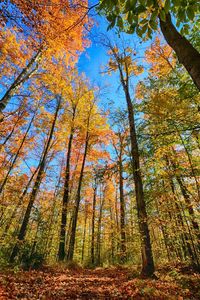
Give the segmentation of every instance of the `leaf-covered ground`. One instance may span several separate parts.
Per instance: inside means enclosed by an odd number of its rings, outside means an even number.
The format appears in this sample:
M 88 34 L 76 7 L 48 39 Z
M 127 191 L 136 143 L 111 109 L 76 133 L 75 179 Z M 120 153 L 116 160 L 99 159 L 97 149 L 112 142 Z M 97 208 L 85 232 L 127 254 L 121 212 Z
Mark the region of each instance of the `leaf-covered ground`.
M 71 270 L 58 268 L 46 268 L 42 270 L 32 271 L 21 271 L 15 272 L 9 271 L 0 273 L 0 300 L 15 299 L 45 299 L 49 300 L 54 299 L 58 300 L 61 299 L 145 299 L 179 299 L 177 300 L 186 299 L 200 299 L 200 275 L 195 273 L 181 273 L 176 270 L 168 270 L 162 273 L 158 273 L 160 279 L 154 280 L 146 280 L 138 278 L 134 270 L 122 268 L 110 268 L 106 269 L 100 268 L 94 270 L 82 269 Z

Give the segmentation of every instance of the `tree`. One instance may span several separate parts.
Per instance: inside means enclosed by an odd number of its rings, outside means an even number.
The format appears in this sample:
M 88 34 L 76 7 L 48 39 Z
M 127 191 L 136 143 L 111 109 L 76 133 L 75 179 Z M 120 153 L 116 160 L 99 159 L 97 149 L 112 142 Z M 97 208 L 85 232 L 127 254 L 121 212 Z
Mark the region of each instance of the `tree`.
M 85 84 L 84 78 L 82 76 L 78 77 L 77 76 L 73 78 L 73 87 L 72 85 L 65 90 L 65 96 L 68 100 L 67 112 L 65 113 L 65 119 L 67 115 L 67 118 L 66 122 L 69 122 L 69 133 L 67 147 L 66 165 L 65 172 L 64 191 L 63 196 L 62 215 L 61 219 L 60 240 L 58 256 L 59 260 L 64 260 L 65 256 L 66 233 L 67 215 L 67 206 L 69 202 L 70 197 L 70 169 L 73 141 L 75 132 L 78 130 L 81 124 L 81 117 L 84 102 L 84 98 L 87 97 L 88 90 Z
M 98 171 L 96 170 L 94 170 L 94 176 L 93 193 L 92 210 L 92 223 L 91 244 L 91 263 L 94 267 L 95 261 L 95 224 L 96 206 L 97 197 L 98 181 Z
M 182 77 L 186 73 L 179 70 L 180 66 L 176 62 L 171 53 L 168 45 L 160 45 L 160 41 L 157 38 L 146 52 L 146 58 L 150 66 L 148 78 L 138 84 L 136 91 L 140 109 L 144 114 L 144 119 L 142 127 L 142 134 L 146 138 L 145 147 L 151 158 L 145 165 L 145 181 L 151 184 L 150 200 L 155 201 L 158 217 L 157 221 L 162 231 L 165 246 L 170 260 L 172 260 L 176 257 L 183 261 L 189 258 L 192 264 L 199 268 L 198 251 L 199 253 L 199 226 L 197 221 L 199 196 L 199 183 L 197 178 L 198 160 L 198 144 L 192 134 L 193 130 L 198 127 L 199 120 L 198 111 L 199 94 L 186 82 L 182 83 Z M 151 172 L 154 172 L 154 180 L 151 179 Z M 177 228 L 175 232 L 173 226 Z M 181 88 L 184 83 L 184 89 Z
M 87 44 L 85 33 L 84 24 L 86 25 L 88 21 L 86 17 L 88 9 L 86 1 L 84 1 L 84 5 L 78 5 L 78 3 L 74 6 L 69 4 L 68 1 L 62 2 L 55 0 L 49 1 L 46 5 L 43 1 L 29 2 L 21 0 L 10 3 L 5 2 L 2 8 L 2 12 L 4 16 L 4 26 L 8 26 L 6 22 L 10 22 L 13 26 L 10 31 L 13 35 L 12 40 L 9 38 L 8 53 L 9 55 L 12 49 L 16 44 L 19 51 L 15 51 L 11 56 L 12 60 L 16 61 L 20 59 L 20 64 L 17 65 L 15 71 L 16 73 L 11 83 L 0 100 L 0 112 L 5 109 L 10 99 L 28 79 L 32 78 L 33 74 L 40 68 L 46 66 L 48 60 L 48 67 L 54 68 L 54 64 L 52 62 L 52 58 L 56 59 L 57 66 L 61 62 L 72 68 L 77 60 L 79 54 Z M 12 16 L 13 10 L 16 10 L 16 15 Z M 18 41 L 22 39 L 23 43 Z
M 136 62 L 132 60 L 133 50 L 129 48 L 124 48 L 120 51 L 115 45 L 115 47 L 109 42 L 105 45 L 109 48 L 110 59 L 108 65 L 108 72 L 114 72 L 118 71 L 126 102 L 128 111 L 129 129 L 131 148 L 131 153 L 132 159 L 131 163 L 134 180 L 136 197 L 137 208 L 139 227 L 141 239 L 142 263 L 142 275 L 147 276 L 152 276 L 154 272 L 154 264 L 149 231 L 147 219 L 146 203 L 145 202 L 144 194 L 142 177 L 140 163 L 140 156 L 137 137 L 136 128 L 134 108 L 131 97 L 130 90 L 130 79 L 132 75 L 136 75 L 140 74 L 143 70 L 142 66 L 137 66 Z
M 101 0 L 98 9 L 104 13 L 110 23 L 109 28 L 112 28 L 116 24 L 120 30 L 131 34 L 135 32 L 141 37 L 151 37 L 152 33 L 158 29 L 158 23 L 159 21 L 161 30 L 168 44 L 172 47 L 176 54 L 180 63 L 184 66 L 190 75 L 194 83 L 200 91 L 200 54 L 184 36 L 180 34 L 172 22 L 171 15 L 175 15 L 177 27 L 178 26 L 183 23 L 184 24 L 182 32 L 186 34 L 189 28 L 188 22 L 194 21 L 198 22 L 199 6 L 197 2 L 192 0 L 186 1 L 168 0 L 164 1 L 144 0 L 133 0 L 119 1 L 121 0 L 111 1 Z
M 94 91 L 89 89 L 83 96 L 85 99 L 85 104 L 82 113 L 82 123 L 80 132 L 80 136 L 81 142 L 84 146 L 82 156 L 82 160 L 80 168 L 80 172 L 78 180 L 78 184 L 75 199 L 75 205 L 73 214 L 72 219 L 72 225 L 68 251 L 67 260 L 69 261 L 73 260 L 76 231 L 79 210 L 81 198 L 81 191 L 83 183 L 84 173 L 86 162 L 89 155 L 93 156 L 92 155 L 92 151 L 95 151 L 95 145 L 99 143 L 101 138 L 101 143 L 105 142 L 107 131 L 107 127 L 105 123 L 105 118 L 101 117 L 98 111 L 96 104 L 96 98 L 94 94 Z
M 124 192 L 125 194 L 124 187 L 124 162 L 125 158 L 124 158 L 126 150 L 125 151 L 127 144 L 127 135 L 128 137 L 127 131 L 123 123 L 124 114 L 121 112 L 117 112 L 113 117 L 115 124 L 118 128 L 115 131 L 112 138 L 112 143 L 114 150 L 115 148 L 116 156 L 116 166 L 119 180 L 120 212 L 120 231 L 121 239 L 120 243 L 121 251 L 120 258 L 121 256 L 121 262 L 123 263 L 125 262 L 127 258 L 126 243 L 126 234 L 125 213 L 125 199 Z
M 15 245 L 12 251 L 10 258 L 10 262 L 13 263 L 20 249 L 20 247 L 19 243 L 23 241 L 25 237 L 29 220 L 32 208 L 38 192 L 42 180 L 42 176 L 43 176 L 47 158 L 47 156 L 50 146 L 51 140 L 52 140 L 55 127 L 61 102 L 61 100 L 60 95 L 56 101 L 56 107 L 55 112 L 49 134 L 41 159 L 34 185 L 32 189 L 32 190 L 29 201 L 23 220 L 18 236 L 18 240 Z

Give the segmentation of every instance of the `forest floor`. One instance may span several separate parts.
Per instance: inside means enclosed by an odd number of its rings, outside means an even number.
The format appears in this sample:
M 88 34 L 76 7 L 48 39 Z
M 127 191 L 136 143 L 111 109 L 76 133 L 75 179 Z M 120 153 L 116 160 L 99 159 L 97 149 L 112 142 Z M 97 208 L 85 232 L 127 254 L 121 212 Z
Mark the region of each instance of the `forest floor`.
M 200 299 L 200 275 L 189 270 L 182 270 L 175 268 L 167 268 L 157 272 L 158 279 L 143 279 L 138 277 L 136 269 L 118 267 L 114 268 L 97 268 L 93 270 L 78 268 L 73 270 L 66 269 L 59 267 L 54 268 L 46 267 L 40 270 L 14 271 L 8 270 L 0 273 L 0 300 L 15 299 L 33 300 L 38 299 L 50 300 L 53 299 L 57 300 L 66 299 L 148 299 L 156 299 L 160 300 L 173 299 L 183 300 Z

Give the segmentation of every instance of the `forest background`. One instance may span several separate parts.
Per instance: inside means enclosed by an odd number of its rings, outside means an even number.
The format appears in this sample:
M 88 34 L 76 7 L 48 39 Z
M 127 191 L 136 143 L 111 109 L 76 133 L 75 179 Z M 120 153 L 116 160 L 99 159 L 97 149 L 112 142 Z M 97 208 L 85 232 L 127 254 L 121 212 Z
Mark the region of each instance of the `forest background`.
M 0 264 L 5 267 L 37 268 L 45 264 L 52 265 L 58 262 L 66 264 L 79 264 L 88 268 L 115 266 L 138 266 L 143 277 L 154 277 L 156 269 L 167 264 L 180 264 L 198 271 L 200 266 L 199 255 L 199 200 L 200 196 L 199 181 L 199 87 L 200 40 L 199 29 L 199 1 L 155 1 L 151 0 L 125 1 L 100 1 L 100 5 L 92 1 L 34 1 L 14 0 L 1 2 L 0 37 L 1 56 L 0 101 L 1 120 L 0 127 L 1 148 L 0 153 L 0 243 Z

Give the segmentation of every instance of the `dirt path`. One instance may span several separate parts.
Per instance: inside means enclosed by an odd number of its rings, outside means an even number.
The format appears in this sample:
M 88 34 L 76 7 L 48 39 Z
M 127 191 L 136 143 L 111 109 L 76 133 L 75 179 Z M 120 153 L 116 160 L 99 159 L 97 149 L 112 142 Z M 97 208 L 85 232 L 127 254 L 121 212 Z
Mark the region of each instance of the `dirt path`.
M 126 269 L 114 269 L 78 270 L 74 271 L 70 270 L 64 270 L 48 269 L 41 271 L 31 271 L 14 273 L 0 274 L 0 300 L 10 300 L 14 299 L 33 300 L 38 299 L 47 300 L 56 299 L 54 300 L 71 299 L 155 299 L 172 299 L 176 299 L 180 300 L 185 299 L 200 299 L 195 297 L 188 288 L 184 289 L 179 285 L 173 281 L 159 280 L 144 280 L 136 278 L 131 278 L 131 271 Z

